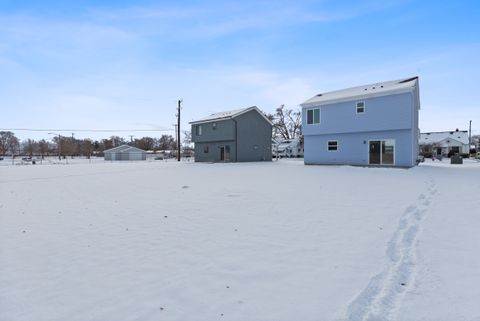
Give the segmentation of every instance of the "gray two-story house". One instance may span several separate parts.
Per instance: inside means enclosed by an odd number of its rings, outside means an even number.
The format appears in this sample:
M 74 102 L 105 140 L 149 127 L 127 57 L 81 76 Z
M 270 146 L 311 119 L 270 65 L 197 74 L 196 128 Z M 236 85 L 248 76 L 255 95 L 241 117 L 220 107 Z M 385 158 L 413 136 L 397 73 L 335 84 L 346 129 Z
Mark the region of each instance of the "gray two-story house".
M 319 94 L 301 104 L 302 108 L 302 128 L 304 136 L 304 164 L 337 164 L 412 167 L 416 165 L 419 151 L 418 143 L 419 139 L 418 116 L 420 106 L 418 77 L 404 79 L 379 83 Z
M 271 145 L 272 129 L 272 122 L 255 106 L 251 107 L 213 114 L 207 117 L 191 122 L 192 141 L 195 145 L 195 162 L 237 162 L 260 161 L 271 161 L 272 157 Z

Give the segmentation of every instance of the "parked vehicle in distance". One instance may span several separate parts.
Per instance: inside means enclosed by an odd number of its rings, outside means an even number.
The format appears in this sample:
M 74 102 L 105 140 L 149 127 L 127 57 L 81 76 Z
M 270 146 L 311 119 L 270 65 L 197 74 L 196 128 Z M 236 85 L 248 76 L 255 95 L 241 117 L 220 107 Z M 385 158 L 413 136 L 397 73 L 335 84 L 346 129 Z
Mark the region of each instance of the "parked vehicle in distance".
M 37 159 L 35 157 L 31 158 L 33 157 L 22 157 L 22 159 L 21 159 L 23 163 L 29 163 L 36 164 Z
M 294 158 L 303 157 L 304 153 L 303 152 L 303 146 L 301 146 L 301 143 L 299 138 L 294 138 L 296 139 L 287 139 L 282 141 L 277 145 L 273 151 L 274 156 L 281 158 L 285 157 L 286 158 Z

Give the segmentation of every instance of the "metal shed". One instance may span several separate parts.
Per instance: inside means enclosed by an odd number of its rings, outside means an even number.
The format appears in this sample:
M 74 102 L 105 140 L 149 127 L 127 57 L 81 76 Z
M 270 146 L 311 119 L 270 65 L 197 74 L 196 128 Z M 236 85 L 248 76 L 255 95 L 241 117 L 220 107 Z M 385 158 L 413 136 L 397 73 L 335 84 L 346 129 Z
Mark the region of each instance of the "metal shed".
M 116 147 L 104 151 L 104 160 L 113 161 L 124 161 L 122 160 L 131 161 L 146 160 L 146 151 L 138 148 L 127 145 L 123 145 Z

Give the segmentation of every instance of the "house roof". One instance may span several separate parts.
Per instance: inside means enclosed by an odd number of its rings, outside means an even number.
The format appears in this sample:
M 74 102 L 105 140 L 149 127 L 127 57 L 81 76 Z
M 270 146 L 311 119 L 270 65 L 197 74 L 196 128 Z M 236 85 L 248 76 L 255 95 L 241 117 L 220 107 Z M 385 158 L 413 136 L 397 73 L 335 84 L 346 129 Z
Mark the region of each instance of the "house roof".
M 447 139 L 455 140 L 463 144 L 468 145 L 469 143 L 469 138 L 468 131 L 464 130 L 460 131 L 450 131 L 438 132 L 434 132 L 420 133 L 419 144 L 437 144 Z
M 246 108 L 238 109 L 227 111 L 222 112 L 214 113 L 206 117 L 190 122 L 190 124 L 197 124 L 216 121 L 220 120 L 231 119 L 239 116 L 247 112 L 254 110 L 258 112 L 266 121 L 273 125 L 272 123 L 266 116 L 258 107 L 254 106 Z
M 348 101 L 354 99 L 362 99 L 370 97 L 382 96 L 394 93 L 398 93 L 411 91 L 418 83 L 418 77 L 413 77 L 390 81 L 383 82 L 360 86 L 334 91 L 318 94 L 301 104 L 303 106 L 328 103 L 332 103 L 342 101 Z
M 144 150 L 131 146 L 124 144 L 126 145 L 121 145 L 104 151 L 104 153 L 107 152 L 145 152 Z

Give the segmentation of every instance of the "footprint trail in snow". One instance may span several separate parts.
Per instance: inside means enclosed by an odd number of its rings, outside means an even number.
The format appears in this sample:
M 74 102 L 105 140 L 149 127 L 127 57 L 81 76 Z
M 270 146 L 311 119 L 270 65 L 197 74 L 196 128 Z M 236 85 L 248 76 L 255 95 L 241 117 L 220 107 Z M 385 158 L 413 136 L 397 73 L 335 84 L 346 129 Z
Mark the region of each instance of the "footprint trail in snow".
M 415 204 L 408 207 L 401 216 L 398 226 L 387 248 L 386 252 L 388 263 L 382 272 L 374 276 L 366 287 L 350 304 L 347 309 L 345 319 L 353 321 L 379 321 L 394 320 L 397 313 L 405 293 L 410 289 L 412 289 L 417 271 L 417 264 L 416 250 L 418 242 L 418 237 L 421 224 L 424 219 L 430 205 L 432 197 L 436 194 L 437 190 L 435 183 L 430 181 L 427 189 L 424 193 L 420 194 Z

